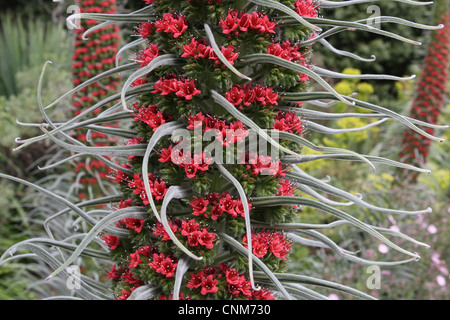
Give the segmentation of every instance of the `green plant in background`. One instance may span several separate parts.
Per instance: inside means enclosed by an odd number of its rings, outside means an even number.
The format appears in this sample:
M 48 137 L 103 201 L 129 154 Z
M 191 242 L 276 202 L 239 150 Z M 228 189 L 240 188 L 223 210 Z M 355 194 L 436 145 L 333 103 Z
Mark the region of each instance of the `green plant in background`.
M 26 139 L 39 133 L 39 128 L 35 126 L 18 126 L 17 122 L 27 124 L 41 121 L 42 116 L 37 108 L 36 97 L 36 89 L 41 71 L 41 64 L 43 60 L 49 59 L 58 65 L 58 70 L 50 70 L 50 80 L 42 87 L 42 98 L 45 103 L 52 101 L 71 88 L 71 78 L 70 64 L 71 42 L 68 38 L 66 30 L 60 25 L 56 25 L 47 21 L 40 16 L 31 15 L 26 17 L 21 14 L 10 13 L 1 13 L 0 20 L 0 56 L 2 57 L 0 65 L 0 116 L 2 120 L 0 126 L 0 163 L 2 171 L 16 176 L 36 181 L 46 175 L 36 169 L 34 165 L 36 161 L 48 152 L 45 143 L 36 144 L 31 148 L 16 153 L 12 149 L 17 146 L 16 138 Z M 4 252 L 9 247 L 20 239 L 26 239 L 34 235 L 34 225 L 27 220 L 29 205 L 27 201 L 28 189 L 3 179 L 0 183 L 1 202 L 0 221 L 0 252 Z M 30 286 L 29 276 L 36 271 L 35 265 L 28 260 L 24 260 L 7 266 L 0 268 L 0 299 L 27 299 L 33 297 L 33 293 L 25 291 Z M 57 107 L 52 113 L 52 117 L 59 119 L 63 118 L 64 113 Z
M 15 78 L 18 72 L 27 70 L 30 68 L 35 68 L 40 65 L 42 61 L 49 60 L 61 66 L 60 62 L 67 62 L 67 57 L 70 53 L 71 42 L 67 35 L 67 30 L 62 26 L 56 26 L 52 23 L 44 20 L 37 16 L 29 16 L 25 17 L 18 13 L 2 13 L 0 27 L 0 54 L 3 58 L 0 64 L 0 96 L 10 97 L 19 93 Z
M 354 30 L 353 31 L 333 35 L 324 43 L 315 47 L 318 58 L 317 62 L 332 70 L 339 71 L 350 66 L 366 74 L 386 73 L 398 76 L 403 76 L 415 73 L 414 63 L 421 60 L 425 53 L 423 48 L 409 47 L 407 48 L 393 39 L 382 39 L 371 33 Z M 344 8 L 324 9 L 324 14 L 331 19 L 362 21 L 373 24 L 378 22 L 378 16 L 395 16 L 421 23 L 432 23 L 432 11 L 423 10 L 419 7 L 411 7 L 406 3 L 397 3 L 393 1 L 383 1 L 381 2 L 370 2 L 362 4 L 356 4 L 350 12 Z M 376 89 L 377 94 L 371 97 L 371 103 L 393 107 L 391 103 L 397 99 L 400 92 L 387 81 L 369 81 Z M 401 24 L 388 24 L 380 23 L 380 29 L 402 35 L 408 38 L 413 38 L 425 43 L 427 42 L 427 37 L 423 30 L 407 27 Z M 335 50 L 345 51 L 354 55 L 350 56 L 336 55 Z M 395 108 L 395 112 L 401 112 L 401 109 Z
M 141 44 L 146 46 L 133 61 L 116 67 L 81 84 L 47 106 L 38 101 L 46 122 L 41 135 L 22 142 L 21 149 L 48 137 L 59 146 L 76 153 L 116 157 L 119 162 L 109 162 L 122 194 L 112 197 L 99 197 L 90 201 L 73 203 L 30 182 L 4 174 L 0 176 L 32 187 L 66 206 L 65 210 L 48 213 L 49 217 L 74 212 L 79 218 L 51 229 L 65 236 L 62 240 L 34 238 L 18 243 L 2 256 L 2 263 L 8 254 L 21 249 L 30 250 L 56 270 L 46 279 L 55 279 L 57 274 L 70 279 L 69 266 L 82 264 L 81 257 L 92 257 L 95 265 L 107 265 L 110 286 L 82 275 L 78 280 L 81 287 L 74 295 L 89 299 L 301 299 L 305 298 L 326 299 L 325 295 L 308 287 L 312 285 L 334 290 L 361 298 L 372 298 L 361 291 L 316 277 L 289 272 L 289 255 L 293 244 L 329 250 L 344 259 L 358 264 L 393 265 L 408 263 L 419 258 L 416 253 L 397 245 L 395 240 L 406 239 L 405 247 L 411 244 L 426 245 L 401 233 L 378 226 L 372 216 L 384 214 L 427 214 L 431 208 L 410 211 L 381 207 L 311 175 L 303 164 L 322 159 L 362 162 L 375 169 L 374 164 L 389 165 L 423 173 L 427 170 L 375 156 L 363 155 L 345 148 L 318 146 L 304 136 L 305 131 L 328 132 L 334 130 L 313 120 L 354 117 L 352 113 L 323 112 L 306 106 L 323 105 L 323 101 L 342 102 L 349 108 L 361 108 L 368 111 L 358 116 L 395 120 L 433 140 L 441 140 L 420 129 L 440 127 L 400 115 L 390 110 L 338 92 L 323 78 L 407 80 L 394 76 L 334 73 L 310 64 L 311 44 L 325 37 L 327 28 L 342 31 L 352 28 L 376 33 L 414 44 L 418 42 L 372 28 L 363 23 L 327 19 L 319 15 L 319 9 L 346 6 L 350 3 L 329 1 L 293 0 L 208 1 L 204 0 L 144 0 L 148 6 L 133 13 L 124 15 L 87 13 L 70 17 L 101 20 L 108 24 L 122 22 L 137 24 L 138 39 L 127 45 L 125 50 Z M 100 101 L 66 122 L 56 123 L 47 117 L 46 110 L 90 84 L 118 72 L 131 72 L 121 90 Z M 401 254 L 391 261 L 372 260 L 346 247 L 346 242 L 361 234 Z M 67 130 L 94 125 L 96 131 L 124 138 L 117 146 L 83 146 L 67 138 Z M 307 207 L 314 208 L 314 214 L 328 216 L 331 223 L 307 223 L 300 212 Z M 342 226 L 351 226 L 348 236 L 339 244 L 327 235 Z M 281 157 L 269 156 L 250 142 L 256 135 Z M 206 152 L 204 141 L 191 138 L 194 132 L 212 135 L 214 148 Z M 233 164 L 223 160 L 234 154 L 238 143 L 246 142 L 243 157 Z M 103 125 L 110 117 L 121 120 L 121 128 L 114 130 Z M 367 219 L 348 213 L 345 207 L 351 205 L 367 213 Z M 432 30 L 441 28 L 400 20 L 402 24 Z M 93 118 L 86 118 L 119 98 L 119 102 Z M 308 91 L 310 81 L 317 83 L 324 88 L 319 91 Z M 91 204 L 109 204 L 103 210 L 87 209 Z M 182 145 L 191 142 L 197 147 L 192 154 Z M 317 151 L 319 155 L 302 154 L 303 147 Z M 84 225 L 80 233 L 72 230 L 73 225 Z M 59 248 L 59 254 L 51 254 L 49 246 Z M 383 22 L 400 22 L 392 17 L 386 17 Z M 427 4 L 404 0 L 411 5 Z M 225 156 L 219 152 L 225 146 Z

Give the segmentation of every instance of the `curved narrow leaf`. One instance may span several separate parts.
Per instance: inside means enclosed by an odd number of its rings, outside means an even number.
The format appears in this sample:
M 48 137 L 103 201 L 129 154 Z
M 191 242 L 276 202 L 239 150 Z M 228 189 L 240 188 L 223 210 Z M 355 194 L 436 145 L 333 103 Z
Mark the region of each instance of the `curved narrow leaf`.
M 251 203 L 257 206 L 273 206 L 293 204 L 294 205 L 302 205 L 315 208 L 322 211 L 333 215 L 341 219 L 348 221 L 353 225 L 357 227 L 378 239 L 393 249 L 417 259 L 418 255 L 415 253 L 410 252 L 400 247 L 392 242 L 372 227 L 352 216 L 340 210 L 315 200 L 306 198 L 291 196 L 292 197 L 280 196 L 275 197 L 254 198 Z
M 172 230 L 169 224 L 167 217 L 166 210 L 167 212 L 167 207 L 171 200 L 175 198 L 176 199 L 182 198 L 187 195 L 185 190 L 177 186 L 171 186 L 167 191 L 166 195 L 164 197 L 163 202 L 161 206 L 161 222 L 163 225 L 165 230 L 175 245 L 191 258 L 195 260 L 199 261 L 203 259 L 203 257 L 199 257 L 194 254 L 185 247 L 178 239 Z
M 247 197 L 244 190 L 238 180 L 221 164 L 216 164 L 220 172 L 224 175 L 227 180 L 231 182 L 238 191 L 240 197 L 243 205 L 244 211 L 244 215 L 246 230 L 248 253 L 247 255 L 248 259 L 248 265 L 250 281 L 253 289 L 256 290 L 260 290 L 256 286 L 254 282 L 253 273 L 253 264 L 252 260 L 253 258 L 252 239 L 252 235 L 250 219 L 250 215 Z
M 147 65 L 134 72 L 132 75 L 130 75 L 124 84 L 121 91 L 121 99 L 124 111 L 132 111 L 127 108 L 125 97 L 128 89 L 132 84 L 136 80 L 141 77 L 151 72 L 155 69 L 161 66 L 168 65 L 174 65 L 179 64 L 182 62 L 176 55 L 172 54 L 165 54 L 155 58 Z
M 215 53 L 219 58 L 223 64 L 235 74 L 241 78 L 245 79 L 249 81 L 252 81 L 252 79 L 238 71 L 227 59 L 222 53 L 215 40 L 214 35 L 211 29 L 208 24 L 205 24 L 204 27 L 209 41 Z
M 324 46 L 326 48 L 339 55 L 348 57 L 357 60 L 365 62 L 372 62 L 376 60 L 376 56 L 372 55 L 370 59 L 368 58 L 363 58 L 353 53 L 342 50 L 340 50 L 336 48 L 327 41 L 324 39 L 319 39 L 318 42 Z
M 178 260 L 177 264 L 177 268 L 175 274 L 175 279 L 172 299 L 175 300 L 179 300 L 179 298 L 180 290 L 183 278 L 185 274 L 188 270 L 190 266 L 192 260 L 188 257 L 182 257 Z
M 430 207 L 424 210 L 415 211 L 397 210 L 379 207 L 368 203 L 364 201 L 358 197 L 350 193 L 332 186 L 303 172 L 298 171 L 301 170 L 297 167 L 296 173 L 291 171 L 286 172 L 286 178 L 293 181 L 307 185 L 316 189 L 318 189 L 330 194 L 334 195 L 355 203 L 363 207 L 365 207 L 371 210 L 395 214 L 403 214 L 414 215 L 430 213 L 433 211 Z
M 298 283 L 313 285 L 322 287 L 332 289 L 346 293 L 362 299 L 376 300 L 375 298 L 365 293 L 350 287 L 337 283 L 313 277 L 306 276 L 289 273 L 274 273 L 281 281 L 286 282 L 300 282 Z M 262 272 L 255 272 L 255 276 L 259 278 L 266 278 Z
M 136 212 L 131 211 L 135 208 L 130 208 L 120 209 L 103 218 L 95 224 L 84 239 L 80 243 L 70 257 L 60 266 L 45 279 L 47 280 L 52 278 L 72 264 L 81 253 L 93 240 L 101 231 L 107 227 L 107 225 L 118 221 L 124 218 L 129 217 L 142 218 L 144 219 L 148 217 L 148 213 Z
M 358 154 L 358 153 L 349 150 L 338 148 L 326 147 L 322 147 L 317 146 L 303 137 L 287 132 L 281 131 L 277 131 L 281 139 L 286 139 L 290 141 L 296 142 L 312 150 L 325 153 L 342 153 L 351 155 L 368 164 L 374 171 L 376 167 L 364 156 Z M 271 132 L 275 130 L 270 130 Z
M 158 211 L 154 202 L 150 186 L 150 183 L 148 175 L 149 158 L 153 149 L 160 139 L 164 136 L 172 134 L 174 130 L 178 129 L 183 127 L 183 125 L 177 122 L 168 122 L 170 123 L 165 123 L 157 128 L 153 134 L 150 140 L 146 146 L 145 153 L 143 154 L 142 167 L 142 179 L 144 183 L 145 191 L 154 215 L 157 219 L 157 220 L 161 222 L 161 219 L 158 213 Z
M 250 54 L 243 57 L 240 60 L 245 63 L 269 63 L 278 65 L 307 75 L 313 79 L 321 85 L 330 93 L 334 95 L 337 99 L 346 104 L 350 105 L 354 105 L 354 101 L 353 103 L 349 101 L 343 96 L 340 94 L 330 85 L 322 78 L 316 73 L 312 70 L 304 66 L 270 54 L 262 53 L 258 53 L 254 54 Z

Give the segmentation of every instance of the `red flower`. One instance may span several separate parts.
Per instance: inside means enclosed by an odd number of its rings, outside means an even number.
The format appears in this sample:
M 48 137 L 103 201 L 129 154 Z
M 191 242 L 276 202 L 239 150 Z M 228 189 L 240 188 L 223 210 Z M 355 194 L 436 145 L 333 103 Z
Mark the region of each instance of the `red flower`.
M 110 272 L 106 273 L 108 274 L 108 279 L 110 279 L 114 281 L 116 281 L 120 280 L 121 275 L 120 274 L 118 270 L 116 269 L 116 265 L 114 264 Z
M 235 201 L 235 212 L 242 217 L 245 217 L 245 212 L 242 200 L 240 199 L 239 199 Z M 251 203 L 248 203 L 248 205 L 249 211 L 250 211 L 252 207 Z
M 221 51 L 224 56 L 228 61 L 231 65 L 233 65 L 235 60 L 239 57 L 239 53 L 233 51 L 235 49 L 233 45 L 230 45 L 226 47 L 222 46 L 221 49 Z
M 283 113 L 281 110 L 275 118 L 276 121 L 273 128 L 282 131 L 293 133 L 299 133 L 303 132 L 303 122 L 296 116 L 294 112 L 289 112 Z
M 184 81 L 179 81 L 178 84 L 178 91 L 176 92 L 176 96 L 185 98 L 187 100 L 192 100 L 193 97 L 197 95 L 201 94 L 201 91 L 196 88 L 195 84 L 195 80 L 189 80 L 185 79 Z
M 140 233 L 141 232 L 144 225 L 144 221 L 143 219 L 135 218 L 126 218 L 122 220 L 125 224 L 126 228 L 136 232 L 136 233 Z
M 226 18 L 221 20 L 219 24 L 222 29 L 222 32 L 225 34 L 229 34 L 237 29 L 239 25 L 238 24 L 238 18 L 230 13 L 229 12 Z
M 240 18 L 238 22 L 239 28 L 239 30 L 244 32 L 247 31 L 250 25 L 250 23 L 251 15 L 247 13 L 241 13 L 241 14 Z
M 171 144 L 166 150 L 165 148 L 161 149 L 160 156 L 158 160 L 163 163 L 165 163 L 171 161 L 172 150 L 173 148 Z
M 227 193 L 220 199 L 220 203 L 223 210 L 231 215 L 232 217 L 236 217 L 237 215 L 236 211 L 235 210 L 235 203 L 236 205 L 235 199 L 234 201 L 228 193 Z
M 275 233 L 271 235 L 270 243 L 269 244 L 269 248 L 272 254 L 282 260 L 286 260 L 286 256 L 289 252 L 291 248 L 291 246 L 283 234 L 279 233 Z
M 193 289 L 199 288 L 202 285 L 204 277 L 203 272 L 204 271 L 201 271 L 197 274 L 192 273 L 190 274 L 191 278 L 186 285 L 186 287 Z
M 199 230 L 200 224 L 195 221 L 195 219 L 191 219 L 190 221 L 183 221 L 182 224 L 182 228 L 181 233 L 183 236 L 187 236 Z
M 171 240 L 171 239 L 169 235 L 165 229 L 162 223 L 158 222 L 157 222 L 155 227 L 153 227 L 153 235 L 161 237 L 161 241 L 167 241 Z M 175 233 L 178 229 L 177 225 L 173 224 L 170 222 L 169 221 L 169 225 L 172 231 Z
M 225 272 L 225 274 L 227 283 L 235 285 L 238 285 L 240 281 L 240 276 L 239 272 L 235 269 L 230 269 Z
M 135 253 L 131 253 L 130 256 L 131 260 L 129 264 L 129 268 L 131 269 L 136 267 L 143 262 L 142 261 L 140 258 L 139 252 L 137 250 Z
M 148 65 L 152 60 L 158 56 L 159 56 L 159 47 L 155 44 L 151 44 L 151 45 L 138 53 L 137 58 L 141 65 L 141 68 Z
M 166 31 L 172 33 L 175 38 L 177 38 L 181 36 L 187 29 L 188 28 L 187 21 L 185 17 L 179 17 L 176 19 L 172 19 L 168 25 Z
M 160 253 L 159 255 L 155 253 L 153 256 L 153 261 L 148 265 L 152 268 L 158 273 L 164 275 L 168 278 L 174 277 L 176 269 L 177 265 L 177 262 L 170 257 L 165 257 L 163 253 Z
M 151 127 L 154 132 L 160 126 L 166 122 L 166 118 L 161 112 L 157 111 L 157 109 L 155 105 L 147 107 L 143 106 L 136 111 L 138 112 L 136 115 L 134 119 L 136 121 L 140 121 L 146 124 Z
M 189 116 L 188 120 L 189 126 L 188 125 L 187 129 L 194 129 L 202 126 L 203 125 L 203 121 L 205 117 L 203 116 L 202 112 L 197 113 L 199 114 Z
M 212 249 L 214 246 L 213 241 L 214 243 L 215 237 L 215 233 L 209 233 L 206 228 L 204 228 L 198 236 L 198 240 L 200 245 L 204 246 L 208 249 Z
M 209 165 L 211 164 L 213 160 L 212 160 L 211 156 L 209 156 L 204 152 L 200 153 L 202 154 L 194 154 L 192 160 L 194 165 L 196 166 L 197 170 L 199 170 L 203 172 L 207 171 L 209 169 Z
M 251 296 L 252 293 L 251 288 L 251 282 L 246 280 L 244 276 L 242 276 L 240 277 L 240 281 L 238 287 L 238 288 L 241 293 L 246 296 Z
M 271 294 L 270 290 L 262 288 L 263 289 L 261 289 L 257 291 L 252 291 L 252 300 L 274 300 L 274 298 Z
M 178 85 L 179 81 L 175 78 L 165 79 L 161 79 L 154 83 L 154 91 L 151 92 L 154 93 L 159 93 L 162 95 L 168 95 L 168 94 L 177 92 L 179 89 Z
M 244 96 L 244 92 L 240 86 L 241 85 L 234 85 L 225 95 L 225 97 L 229 102 L 235 106 L 236 106 L 240 105 L 243 101 Z
M 213 220 L 217 220 L 224 212 L 222 205 L 218 204 L 217 204 L 212 208 L 211 213 L 211 219 Z
M 168 188 L 166 188 L 164 181 L 158 182 L 159 181 L 155 181 L 153 185 L 153 188 L 151 188 L 152 195 L 154 196 L 157 201 L 162 200 L 167 192 Z
M 176 264 L 171 258 L 168 257 L 166 258 L 160 262 L 160 269 L 159 273 L 164 275 L 168 278 L 174 277 L 177 266 L 177 262 Z
M 181 16 L 179 17 L 175 17 L 174 14 L 170 13 L 164 13 L 163 16 L 162 20 L 156 20 L 155 25 L 157 33 L 158 32 L 172 33 L 175 38 L 179 37 L 186 31 L 188 27 L 186 18 Z
M 138 249 L 138 253 L 146 257 L 151 257 L 149 256 L 153 253 L 154 249 L 147 245 L 148 246 L 141 247 Z
M 117 300 L 127 300 L 131 294 L 131 293 L 124 289 L 122 289 L 122 295 L 118 297 L 117 296 Z
M 317 14 L 317 9 L 318 5 L 315 5 L 312 0 L 297 0 L 295 4 L 294 5 L 296 11 L 300 16 L 305 17 L 317 17 L 318 13 Z
M 184 53 L 180 56 L 185 57 L 196 57 L 198 51 L 197 50 L 198 44 L 199 44 L 195 39 L 193 37 L 188 45 L 184 45 L 183 48 Z
M 120 238 L 116 236 L 112 235 L 107 235 L 102 238 L 105 242 L 110 248 L 112 250 L 116 250 L 120 243 Z
M 210 202 L 202 197 L 199 198 L 194 198 L 189 204 L 194 211 L 192 214 L 197 216 L 203 214 L 207 209 L 207 207 L 209 203 Z
M 214 279 L 214 275 L 209 275 L 205 278 L 204 278 L 201 284 L 202 288 L 200 293 L 203 295 L 205 295 L 209 293 L 216 293 L 218 290 L 217 283 L 218 285 L 218 280 Z
M 289 180 L 282 179 L 280 183 L 280 189 L 279 187 L 277 196 L 293 196 L 295 188 L 289 181 Z
M 141 36 L 145 39 L 151 34 L 153 34 L 155 30 L 155 26 L 154 23 L 150 22 L 145 22 L 140 24 L 136 31 L 137 34 Z

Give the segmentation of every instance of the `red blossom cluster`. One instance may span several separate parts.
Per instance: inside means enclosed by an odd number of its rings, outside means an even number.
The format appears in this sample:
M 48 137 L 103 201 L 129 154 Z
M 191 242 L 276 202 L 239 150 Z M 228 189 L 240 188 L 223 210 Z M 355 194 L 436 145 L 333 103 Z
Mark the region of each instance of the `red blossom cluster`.
M 297 0 L 294 5 L 295 9 L 295 10 L 300 16 L 305 17 L 311 17 L 313 18 L 318 16 L 318 10 L 319 4 L 317 4 L 312 0 Z
M 278 115 L 275 118 L 275 123 L 273 127 L 273 128 L 277 130 L 286 132 L 299 134 L 303 132 L 304 126 L 304 124 L 302 120 L 296 116 L 294 112 L 287 112 L 279 111 Z
M 128 182 L 128 187 L 131 188 L 134 194 L 138 195 L 144 204 L 148 206 L 149 202 L 148 196 L 145 190 L 145 186 L 140 174 L 134 174 L 134 179 Z M 168 189 L 164 181 L 158 181 L 151 172 L 148 175 L 150 185 L 151 195 L 158 201 L 162 200 Z
M 170 13 L 164 13 L 161 20 L 156 20 L 154 24 L 155 28 L 156 28 L 156 32 L 160 32 L 169 33 L 175 38 L 180 37 L 188 28 L 188 26 L 186 18 L 182 16 L 174 14 L 169 12 Z
M 289 180 L 285 179 L 281 179 L 280 183 L 280 187 L 278 190 L 278 194 L 275 196 L 293 196 L 294 194 L 295 187 Z
M 165 276 L 167 278 L 169 278 L 174 277 L 177 266 L 176 258 L 171 256 L 166 257 L 163 253 L 158 254 L 154 253 L 153 256 L 153 261 L 148 265 L 152 268 L 158 273 Z
M 439 22 L 445 25 L 445 27 L 437 31 L 429 45 L 428 53 L 424 60 L 421 76 L 416 88 L 415 97 L 413 101 L 409 117 L 420 120 L 428 123 L 437 124 L 445 104 L 445 97 L 449 65 L 450 65 L 450 13 L 442 16 Z M 429 152 L 431 141 L 421 135 L 410 130 L 406 130 L 403 134 L 402 149 L 400 153 L 400 159 L 405 162 L 420 166 L 426 163 Z M 426 128 L 425 131 L 430 134 L 434 134 L 434 128 Z
M 227 265 L 222 263 L 217 267 L 205 266 L 200 272 L 194 273 L 190 273 L 190 279 L 186 286 L 196 292 L 200 293 L 201 295 L 214 294 L 220 290 L 221 291 L 227 292 L 236 298 L 240 297 L 241 298 L 255 300 L 272 300 L 274 299 L 269 290 L 265 289 L 257 290 L 252 290 L 250 282 L 240 273 L 236 269 L 232 268 Z
M 252 245 L 253 253 L 256 257 L 261 258 L 265 257 L 266 255 L 271 254 L 276 257 L 282 260 L 286 260 L 286 256 L 289 252 L 291 248 L 291 242 L 287 239 L 283 233 L 279 232 L 275 232 L 265 231 L 267 232 L 253 233 L 252 236 Z M 247 249 L 248 247 L 248 243 L 247 236 L 244 236 L 242 242 Z
M 185 220 L 181 221 L 181 227 L 178 219 L 174 223 L 170 223 L 170 227 L 173 233 L 181 236 L 187 239 L 187 243 L 192 247 L 211 249 L 213 248 L 216 240 L 216 234 L 213 232 L 208 232 L 208 228 L 202 227 L 200 223 L 197 223 L 195 219 L 188 220 L 190 221 Z M 169 241 L 170 237 L 164 227 L 159 221 L 153 229 L 153 235 L 161 237 L 161 241 Z
M 174 278 L 178 263 L 176 258 L 172 255 L 166 255 L 158 252 L 157 248 L 148 246 L 143 246 L 138 249 L 129 255 L 127 260 L 128 264 L 127 266 L 120 266 L 118 269 L 116 264 L 113 265 L 111 269 L 107 274 L 109 279 L 113 281 L 122 281 L 130 286 L 130 288 L 121 290 L 122 295 L 115 298 L 118 300 L 127 300 L 134 290 L 142 286 L 142 281 L 133 274 L 133 269 L 138 268 L 147 268 L 148 270 L 152 270 L 158 275 L 165 278 Z
M 196 60 L 201 58 L 204 59 L 212 60 L 216 66 L 221 64 L 220 60 L 216 53 L 211 46 L 208 46 L 205 41 L 192 38 L 189 44 L 183 45 L 183 52 L 182 57 L 194 59 Z M 233 65 L 235 60 L 239 57 L 239 53 L 235 51 L 233 44 L 228 46 L 221 46 L 221 52 L 230 64 Z
M 194 211 L 192 214 L 195 216 L 200 216 L 204 218 L 210 218 L 208 219 L 216 220 L 220 217 L 225 213 L 232 218 L 241 217 L 245 217 L 245 212 L 243 204 L 241 199 L 234 199 L 230 196 L 229 192 L 225 192 L 221 194 L 214 192 L 216 193 L 209 193 L 204 197 L 199 197 L 193 198 L 189 204 Z M 251 210 L 252 206 L 249 202 L 248 205 L 249 210 Z
M 198 154 L 192 154 L 187 151 L 183 153 L 182 149 L 174 150 L 172 144 L 167 148 L 162 148 L 160 152 L 160 156 L 158 160 L 162 163 L 169 163 L 174 164 L 184 169 L 187 177 L 191 179 L 193 178 L 196 179 L 198 178 L 197 174 L 201 174 L 205 172 L 209 169 L 209 166 L 212 162 L 212 157 L 207 156 L 205 152 Z
M 306 62 L 306 58 L 304 56 L 304 52 L 300 51 L 300 47 L 297 45 L 292 46 L 288 40 L 281 43 L 272 43 L 268 46 L 267 50 L 267 54 L 273 55 L 277 57 L 281 58 L 285 60 L 300 63 L 304 67 L 308 67 Z M 304 73 L 299 74 L 301 82 L 309 80 L 309 76 Z
M 265 87 L 259 84 L 254 87 L 250 83 L 242 86 L 240 85 L 234 85 L 229 91 L 225 93 L 225 97 L 229 102 L 235 106 L 240 110 L 244 110 L 244 108 L 249 106 L 253 103 L 257 103 L 263 106 L 269 106 L 278 105 L 278 101 L 279 97 L 278 93 L 274 91 L 272 87 Z
M 152 44 L 151 45 L 141 51 L 138 52 L 136 57 L 136 61 L 140 63 L 140 68 L 147 66 L 152 60 L 160 55 L 159 48 L 156 44 Z
M 145 39 L 146 39 L 152 34 L 155 32 L 155 23 L 153 22 L 144 22 L 140 24 L 139 25 L 136 30 L 136 34 L 140 36 Z
M 273 160 L 269 155 L 265 156 L 254 153 L 246 153 L 246 155 L 244 167 L 249 173 L 255 177 L 259 175 L 266 175 L 274 177 L 285 177 L 284 169 L 285 171 L 284 166 L 280 160 Z
M 165 96 L 165 95 L 174 94 L 178 97 L 183 98 L 187 100 L 192 100 L 194 96 L 200 95 L 201 91 L 196 88 L 196 84 L 195 80 L 185 79 L 180 80 L 174 75 L 170 75 L 160 79 L 154 84 L 154 89 L 153 93 L 159 94 Z
M 238 37 L 240 32 L 245 32 L 250 30 L 254 30 L 258 33 L 275 33 L 274 29 L 276 28 L 275 22 L 269 20 L 268 16 L 261 12 L 255 11 L 251 14 L 243 12 L 239 12 L 238 10 L 230 10 L 225 18 L 220 21 L 220 27 L 222 28 L 222 32 L 227 35 L 231 34 Z
M 240 121 L 231 122 L 227 122 L 223 120 L 220 120 L 210 115 L 205 115 L 201 112 L 197 113 L 199 114 L 189 116 L 187 120 L 188 124 L 187 129 L 197 129 L 202 128 L 203 133 L 214 131 L 216 139 L 221 142 L 223 146 L 227 147 L 231 145 L 235 145 L 243 140 L 249 134 L 248 130 L 244 128 L 244 124 Z
M 134 120 L 144 123 L 150 127 L 154 131 L 160 126 L 170 120 L 171 120 L 171 116 L 165 115 L 159 111 L 156 105 L 147 106 L 143 105 L 139 106 L 139 103 L 136 102 L 134 105 L 135 116 Z M 126 143 L 129 144 L 136 144 L 142 142 L 138 140 L 134 140 L 135 143 Z

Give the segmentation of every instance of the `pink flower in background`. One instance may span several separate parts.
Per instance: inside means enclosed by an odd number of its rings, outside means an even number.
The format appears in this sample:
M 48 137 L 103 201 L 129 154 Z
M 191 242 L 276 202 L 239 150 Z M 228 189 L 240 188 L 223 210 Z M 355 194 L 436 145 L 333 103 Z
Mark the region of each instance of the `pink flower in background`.
M 339 300 L 339 296 L 335 294 L 331 294 L 327 297 L 331 300 Z
M 389 229 L 396 232 L 400 232 L 400 228 L 398 226 L 394 225 L 389 228 Z
M 385 254 L 389 252 L 389 248 L 384 244 L 380 244 L 378 247 L 378 251 L 383 254 Z
M 439 286 L 444 287 L 446 284 L 446 280 L 442 275 L 438 275 L 436 278 L 436 282 L 437 282 Z
M 437 233 L 437 229 L 436 226 L 435 226 L 431 224 L 431 226 L 430 224 L 427 228 L 427 231 L 431 234 L 435 234 Z

